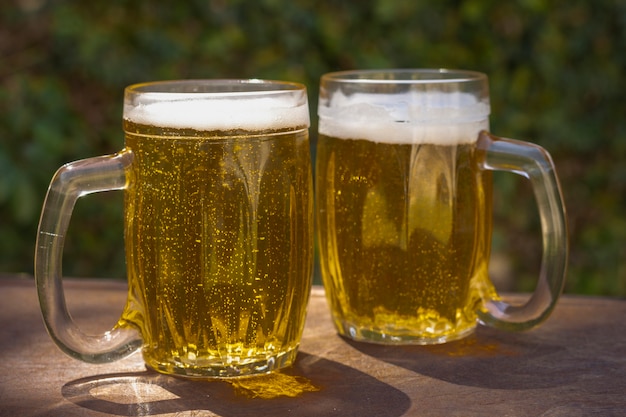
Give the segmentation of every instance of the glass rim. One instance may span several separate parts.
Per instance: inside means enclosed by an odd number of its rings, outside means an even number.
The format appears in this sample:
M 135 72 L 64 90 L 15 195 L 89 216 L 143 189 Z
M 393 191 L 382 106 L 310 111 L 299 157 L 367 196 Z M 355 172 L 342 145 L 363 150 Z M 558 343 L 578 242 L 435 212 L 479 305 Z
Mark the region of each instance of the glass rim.
M 130 85 L 124 90 L 123 119 L 133 123 L 179 129 L 212 130 L 250 130 L 259 131 L 278 128 L 288 130 L 310 126 L 307 91 L 305 85 L 296 82 L 253 79 L 183 79 L 179 80 L 148 82 Z
M 321 78 L 323 82 L 371 84 L 449 84 L 456 83 L 487 82 L 487 75 L 481 72 L 469 70 L 464 70 L 440 68 L 407 68 L 403 69 L 371 69 L 351 70 L 331 72 L 324 74 Z
M 287 81 L 260 79 L 256 78 L 242 79 L 217 78 L 215 79 L 184 79 L 151 81 L 132 84 L 125 88 L 126 94 L 132 95 L 174 97 L 223 97 L 262 96 L 306 91 L 306 86 L 302 83 Z

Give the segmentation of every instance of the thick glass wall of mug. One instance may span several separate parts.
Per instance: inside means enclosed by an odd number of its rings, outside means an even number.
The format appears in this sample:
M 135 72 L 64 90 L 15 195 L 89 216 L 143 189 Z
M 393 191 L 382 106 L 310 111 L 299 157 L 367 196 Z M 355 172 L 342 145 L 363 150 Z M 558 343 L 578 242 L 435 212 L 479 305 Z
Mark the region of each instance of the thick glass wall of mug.
M 338 331 L 354 339 L 386 343 L 437 343 L 462 337 L 476 328 L 477 308 L 483 294 L 494 292 L 487 275 L 491 230 L 491 174 L 479 168 L 476 144 L 480 131 L 488 128 L 489 104 L 471 94 L 456 90 L 449 93 L 409 79 L 395 83 L 393 74 L 357 73 L 353 79 L 342 83 L 322 82 L 316 171 L 318 223 L 322 274 Z M 381 86 L 358 79 L 381 76 Z M 422 76 L 437 77 L 433 72 Z M 400 78 L 408 74 L 394 74 Z
M 213 127 L 203 121 L 188 123 L 168 123 L 163 111 L 143 114 L 131 108 L 125 115 L 126 147 L 134 153 L 132 180 L 125 197 L 126 239 L 130 296 L 122 321 L 138 327 L 144 340 L 143 354 L 147 364 L 164 372 L 204 374 L 212 367 L 218 373 L 238 368 L 237 372 L 248 373 L 243 368 L 279 367 L 293 361 L 303 327 L 311 275 L 311 187 L 308 131 L 306 126 L 252 124 L 244 129 Z

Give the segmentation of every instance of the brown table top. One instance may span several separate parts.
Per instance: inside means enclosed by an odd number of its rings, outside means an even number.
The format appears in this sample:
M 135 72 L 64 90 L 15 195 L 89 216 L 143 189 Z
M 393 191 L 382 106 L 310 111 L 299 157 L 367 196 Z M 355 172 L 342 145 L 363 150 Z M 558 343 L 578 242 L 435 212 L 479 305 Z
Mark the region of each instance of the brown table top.
M 46 333 L 40 314 L 33 279 L 0 278 L 0 416 L 224 416 L 447 416 L 626 416 L 626 300 L 575 296 L 564 296 L 548 321 L 533 331 L 513 334 L 482 327 L 473 335 L 461 341 L 437 346 L 390 347 L 350 342 L 338 336 L 333 328 L 322 288 L 314 286 L 304 335 L 296 365 L 272 377 L 272 383 L 265 377 L 238 381 L 192 381 L 161 375 L 146 369 L 139 353 L 112 364 L 91 365 L 66 357 L 53 343 Z M 96 332 L 107 330 L 119 318 L 126 296 L 126 283 L 99 280 L 68 280 L 64 282 L 70 310 L 77 321 L 86 329 Z

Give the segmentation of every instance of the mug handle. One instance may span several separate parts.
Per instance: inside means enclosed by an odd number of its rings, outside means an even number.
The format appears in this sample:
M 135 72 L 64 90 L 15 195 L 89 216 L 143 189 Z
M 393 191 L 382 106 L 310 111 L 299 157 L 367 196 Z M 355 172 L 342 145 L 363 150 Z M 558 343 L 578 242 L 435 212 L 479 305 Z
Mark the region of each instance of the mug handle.
M 68 313 L 62 283 L 62 252 L 71 214 L 78 198 L 91 193 L 125 189 L 127 185 L 126 170 L 133 161 L 132 151 L 126 150 L 116 154 L 91 158 L 66 164 L 58 170 L 51 181 L 43 207 L 38 230 L 35 252 L 35 278 L 41 310 L 46 327 L 52 339 L 66 354 L 89 363 L 103 363 L 115 361 L 132 353 L 142 346 L 142 342 L 138 330 L 116 326 L 102 335 L 88 335 L 81 331 Z
M 516 331 L 529 329 L 541 323 L 550 315 L 564 287 L 568 253 L 568 241 L 565 209 L 561 190 L 553 162 L 548 152 L 540 146 L 526 142 L 497 137 L 483 130 L 479 136 L 477 147 L 484 152 L 481 164 L 481 169 L 488 170 L 512 172 L 523 176 L 530 180 L 537 202 L 541 223 L 543 247 L 543 253 L 538 284 L 534 292 L 525 304 L 518 306 L 509 304 L 499 299 L 489 298 L 484 301 L 483 309 L 477 313 L 482 323 L 493 327 Z

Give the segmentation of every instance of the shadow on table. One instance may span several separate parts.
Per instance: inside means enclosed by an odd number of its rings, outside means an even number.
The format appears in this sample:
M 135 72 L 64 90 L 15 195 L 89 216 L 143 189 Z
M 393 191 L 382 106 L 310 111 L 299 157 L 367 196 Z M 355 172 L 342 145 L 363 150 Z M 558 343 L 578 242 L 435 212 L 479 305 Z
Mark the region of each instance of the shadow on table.
M 65 399 L 88 410 L 122 416 L 145 416 L 206 410 L 222 416 L 278 416 L 282 413 L 291 413 L 300 416 L 317 416 L 335 413 L 344 414 L 348 410 L 361 416 L 400 416 L 410 407 L 410 400 L 404 393 L 370 376 L 349 367 L 316 356 L 300 353 L 294 366 L 278 373 L 280 387 L 262 383 L 264 376 L 231 380 L 195 381 L 163 375 L 153 371 L 99 375 L 72 381 L 64 385 L 62 392 Z M 280 392 L 270 392 L 276 388 Z
M 511 389 L 518 390 L 547 388 L 577 383 L 585 378 L 600 375 L 618 378 L 613 362 L 598 358 L 581 360 L 575 351 L 579 350 L 585 335 L 561 334 L 552 334 L 548 337 L 537 336 L 531 332 L 519 333 L 510 333 L 480 326 L 476 333 L 462 340 L 439 345 L 421 346 L 387 346 L 347 341 L 353 347 L 362 353 L 426 376 L 459 385 L 493 389 Z

